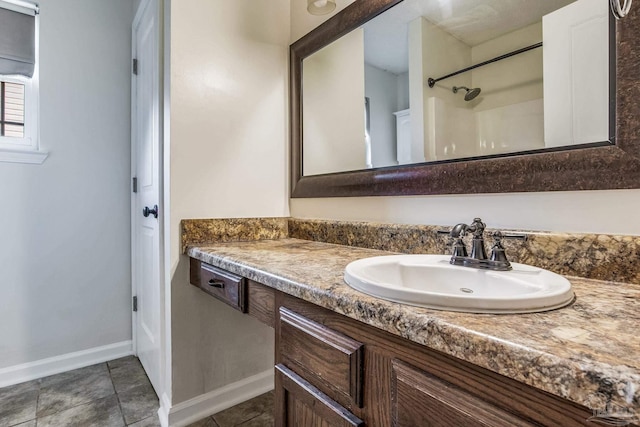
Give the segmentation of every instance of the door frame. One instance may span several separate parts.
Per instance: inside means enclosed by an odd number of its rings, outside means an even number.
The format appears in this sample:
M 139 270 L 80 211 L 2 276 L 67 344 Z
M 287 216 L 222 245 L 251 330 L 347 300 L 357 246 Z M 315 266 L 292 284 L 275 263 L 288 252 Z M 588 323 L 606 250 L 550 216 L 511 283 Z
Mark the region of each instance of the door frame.
M 158 53 L 158 60 L 159 76 L 157 89 L 158 93 L 158 127 L 159 149 L 158 164 L 160 177 L 158 194 L 159 216 L 159 280 L 160 312 L 158 317 L 160 333 L 160 388 L 157 392 L 161 402 L 170 398 L 171 382 L 170 368 L 171 364 L 170 345 L 170 329 L 166 329 L 170 322 L 170 313 L 167 309 L 170 305 L 170 294 L 167 289 L 167 270 L 166 262 L 169 252 L 166 244 L 168 240 L 169 210 L 164 208 L 168 202 L 168 178 L 166 174 L 168 170 L 165 166 L 165 158 L 167 157 L 168 145 L 165 141 L 165 123 L 167 119 L 164 103 L 167 86 L 165 81 L 166 53 L 164 16 L 165 2 L 161 0 L 141 0 L 135 12 L 131 27 L 132 31 L 131 50 L 131 68 L 136 54 L 136 44 L 134 36 L 134 30 L 142 18 L 144 10 L 149 6 L 157 8 L 158 27 L 158 39 L 154 42 Z M 133 354 L 137 356 L 138 352 L 137 312 L 133 312 L 133 296 L 137 295 L 138 287 L 137 278 L 137 248 L 136 217 L 141 214 L 136 207 L 136 195 L 133 191 L 133 180 L 137 172 L 137 148 L 136 134 L 137 124 L 136 119 L 137 105 L 136 100 L 137 78 L 131 69 L 131 179 L 130 183 L 131 223 L 131 296 L 132 346 Z

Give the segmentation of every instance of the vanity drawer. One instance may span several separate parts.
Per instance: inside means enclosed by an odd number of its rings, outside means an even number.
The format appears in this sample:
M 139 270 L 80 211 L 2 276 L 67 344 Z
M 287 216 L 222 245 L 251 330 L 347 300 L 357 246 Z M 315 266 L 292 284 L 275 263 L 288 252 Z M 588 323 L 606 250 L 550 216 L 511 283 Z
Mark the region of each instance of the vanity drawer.
M 191 284 L 197 286 L 210 295 L 245 313 L 246 311 L 246 280 L 242 277 L 202 262 L 191 259 Z
M 279 308 L 279 349 L 283 364 L 336 401 L 347 407 L 362 407 L 363 399 L 362 391 L 363 381 L 363 369 L 364 345 L 360 342 L 300 315 L 284 307 Z

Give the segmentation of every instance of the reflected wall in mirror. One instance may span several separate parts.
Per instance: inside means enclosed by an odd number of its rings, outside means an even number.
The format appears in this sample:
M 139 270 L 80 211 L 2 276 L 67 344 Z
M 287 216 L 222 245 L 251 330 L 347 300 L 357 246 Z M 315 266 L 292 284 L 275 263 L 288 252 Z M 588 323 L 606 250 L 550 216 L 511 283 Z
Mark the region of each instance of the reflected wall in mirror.
M 613 108 L 610 79 L 613 62 L 610 35 L 613 24 L 606 0 L 545 0 L 541 1 L 467 0 L 405 0 L 306 57 L 302 64 L 302 175 L 306 176 L 393 166 L 506 155 L 516 153 L 563 149 L 568 146 L 613 142 Z

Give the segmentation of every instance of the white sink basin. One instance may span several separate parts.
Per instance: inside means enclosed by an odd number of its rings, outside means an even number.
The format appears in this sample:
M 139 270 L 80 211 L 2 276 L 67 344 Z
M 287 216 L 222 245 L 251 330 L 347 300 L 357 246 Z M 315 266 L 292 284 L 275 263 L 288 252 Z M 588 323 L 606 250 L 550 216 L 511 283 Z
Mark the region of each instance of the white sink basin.
M 450 256 L 444 255 L 392 255 L 361 259 L 350 263 L 345 269 L 344 280 L 351 287 L 372 296 L 391 301 L 434 309 L 476 313 L 523 313 L 543 311 L 562 307 L 572 302 L 574 298 L 570 282 L 562 276 L 546 270 L 522 264 L 512 263 L 513 271 L 491 271 L 453 265 L 449 264 Z

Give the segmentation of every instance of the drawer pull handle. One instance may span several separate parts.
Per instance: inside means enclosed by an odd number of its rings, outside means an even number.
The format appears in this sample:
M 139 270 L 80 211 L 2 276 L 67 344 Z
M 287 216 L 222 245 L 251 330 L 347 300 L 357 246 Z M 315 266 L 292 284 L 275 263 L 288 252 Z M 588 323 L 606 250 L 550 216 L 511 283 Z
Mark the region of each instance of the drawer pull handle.
M 223 281 L 218 280 L 214 279 L 210 279 L 208 282 L 209 286 L 216 288 L 218 288 L 223 289 L 225 285 Z

